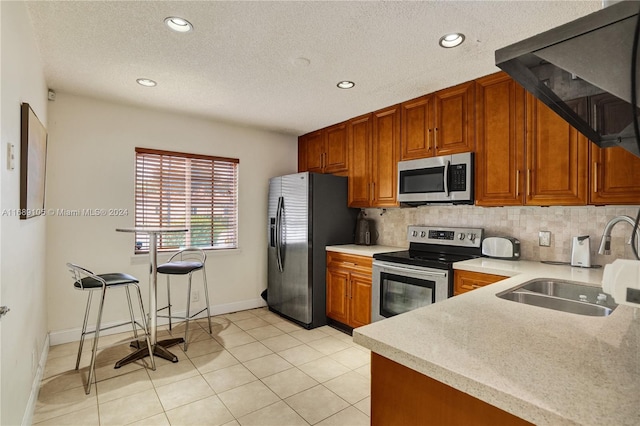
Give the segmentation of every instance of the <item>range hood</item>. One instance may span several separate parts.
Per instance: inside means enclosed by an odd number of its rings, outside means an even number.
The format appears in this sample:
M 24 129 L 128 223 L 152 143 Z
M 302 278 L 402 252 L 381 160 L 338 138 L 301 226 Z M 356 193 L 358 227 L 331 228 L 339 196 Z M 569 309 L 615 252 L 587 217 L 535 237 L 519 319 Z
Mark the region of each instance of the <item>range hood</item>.
M 496 65 L 507 73 L 526 89 L 600 147 L 621 146 L 640 158 L 640 153 L 633 129 L 633 110 L 631 106 L 631 63 L 634 32 L 640 6 L 639 1 L 623 1 L 561 26 L 495 51 Z M 640 116 L 640 106 L 637 100 L 634 113 Z M 639 89 L 636 99 L 640 99 Z

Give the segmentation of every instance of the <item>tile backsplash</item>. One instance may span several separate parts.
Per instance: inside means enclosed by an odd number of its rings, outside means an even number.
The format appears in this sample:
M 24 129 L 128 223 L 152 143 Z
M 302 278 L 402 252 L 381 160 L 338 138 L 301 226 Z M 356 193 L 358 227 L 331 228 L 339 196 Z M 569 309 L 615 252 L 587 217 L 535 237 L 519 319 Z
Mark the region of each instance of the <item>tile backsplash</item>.
M 522 260 L 570 261 L 572 240 L 572 236 L 589 235 L 591 242 L 592 264 L 607 264 L 618 258 L 635 259 L 631 246 L 626 244 L 631 234 L 631 226 L 626 223 L 619 223 L 612 229 L 611 256 L 597 255 L 603 229 L 608 221 L 614 217 L 622 215 L 630 216 L 635 220 L 639 206 L 612 206 L 598 207 L 592 206 L 570 207 L 561 206 L 545 207 L 493 207 L 459 206 L 423 206 L 416 208 L 365 209 L 368 218 L 375 220 L 379 236 L 377 244 L 407 247 L 407 225 L 431 225 L 484 228 L 486 236 L 511 236 L 519 239 L 521 243 Z M 538 231 L 551 231 L 551 247 L 543 247 L 538 245 Z

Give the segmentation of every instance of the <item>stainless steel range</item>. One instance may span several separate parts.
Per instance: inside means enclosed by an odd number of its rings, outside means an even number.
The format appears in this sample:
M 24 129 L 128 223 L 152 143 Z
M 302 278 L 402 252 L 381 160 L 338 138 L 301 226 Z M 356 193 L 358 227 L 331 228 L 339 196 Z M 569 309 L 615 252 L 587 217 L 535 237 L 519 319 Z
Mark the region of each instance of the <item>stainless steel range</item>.
M 453 263 L 481 256 L 482 228 L 467 228 L 432 226 L 408 226 L 409 250 L 405 251 L 376 254 L 373 259 L 372 310 L 372 322 L 377 321 L 446 299 L 453 295 Z

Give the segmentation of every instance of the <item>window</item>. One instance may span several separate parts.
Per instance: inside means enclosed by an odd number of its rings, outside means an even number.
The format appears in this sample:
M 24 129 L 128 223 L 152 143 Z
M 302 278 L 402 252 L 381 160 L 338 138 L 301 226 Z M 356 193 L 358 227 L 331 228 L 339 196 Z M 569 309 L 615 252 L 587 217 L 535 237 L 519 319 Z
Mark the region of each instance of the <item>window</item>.
M 168 234 L 159 236 L 158 250 L 173 250 L 183 247 L 192 246 L 209 249 L 226 249 L 237 248 L 238 222 L 238 159 L 216 157 L 192 154 L 136 148 L 135 226 L 180 226 L 190 230 L 184 234 Z M 149 251 L 149 237 L 145 234 L 136 234 L 135 253 L 143 253 Z

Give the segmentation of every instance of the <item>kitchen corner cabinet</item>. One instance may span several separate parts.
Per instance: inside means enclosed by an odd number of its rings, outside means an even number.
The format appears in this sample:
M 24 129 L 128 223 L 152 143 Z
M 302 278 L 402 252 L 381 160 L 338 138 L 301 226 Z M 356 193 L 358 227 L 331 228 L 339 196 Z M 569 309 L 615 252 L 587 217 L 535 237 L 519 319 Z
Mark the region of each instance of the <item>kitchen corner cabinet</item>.
M 341 253 L 327 252 L 326 291 L 327 291 L 326 302 L 327 317 L 353 328 L 369 324 L 371 320 L 371 299 L 372 269 L 372 258 Z
M 475 111 L 474 107 L 475 91 L 475 86 L 472 81 L 408 101 L 401 104 L 401 160 L 406 160 L 473 151 L 474 147 L 474 131 Z
M 334 173 L 347 172 L 348 166 L 347 123 L 342 123 L 318 130 L 302 136 L 299 139 L 299 152 L 298 156 L 299 162 L 299 171 L 305 171 L 320 173 Z M 301 168 L 301 159 L 304 160 L 305 166 L 304 170 Z M 302 155 L 300 152 L 301 148 L 305 151 Z
M 496 275 L 462 270 L 455 270 L 454 275 L 454 296 L 471 291 L 502 280 L 508 278 L 507 276 Z
M 397 207 L 397 162 L 399 157 L 400 117 L 399 105 L 369 114 L 352 119 L 348 123 L 348 137 L 349 153 L 351 160 L 348 173 L 349 179 L 349 206 L 358 208 L 377 207 Z

